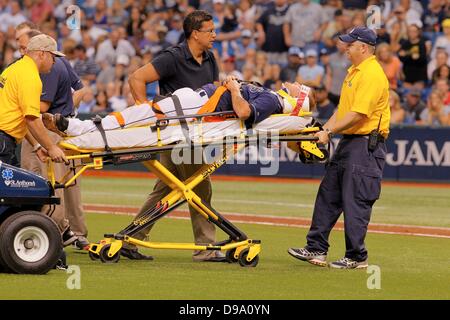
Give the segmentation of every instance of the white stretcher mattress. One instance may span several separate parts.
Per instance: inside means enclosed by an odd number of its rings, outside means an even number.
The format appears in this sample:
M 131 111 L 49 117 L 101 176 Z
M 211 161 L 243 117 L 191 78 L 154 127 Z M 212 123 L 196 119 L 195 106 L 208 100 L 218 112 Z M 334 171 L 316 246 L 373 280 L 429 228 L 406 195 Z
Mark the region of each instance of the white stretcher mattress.
M 240 120 L 233 119 L 217 122 L 203 122 L 202 124 L 195 122 L 189 124 L 189 139 L 193 142 L 202 143 L 206 143 L 230 136 L 238 137 L 242 134 L 247 135 L 249 130 L 247 130 Z M 105 131 L 106 136 L 109 147 L 113 149 L 120 149 L 156 146 L 158 142 L 157 132 L 151 130 L 151 126 L 145 126 L 141 127 L 135 127 Z M 306 127 L 313 121 L 312 117 L 304 117 L 284 115 L 274 115 L 252 127 L 253 133 L 259 133 L 270 132 L 273 134 L 294 134 L 299 132 Z M 67 145 L 68 144 L 78 149 L 89 150 L 99 150 L 105 147 L 104 141 L 99 131 L 94 131 L 75 137 L 69 137 L 62 141 Z M 170 125 L 160 131 L 160 135 L 162 145 L 166 145 L 178 142 L 185 142 L 186 138 L 182 130 L 180 125 Z

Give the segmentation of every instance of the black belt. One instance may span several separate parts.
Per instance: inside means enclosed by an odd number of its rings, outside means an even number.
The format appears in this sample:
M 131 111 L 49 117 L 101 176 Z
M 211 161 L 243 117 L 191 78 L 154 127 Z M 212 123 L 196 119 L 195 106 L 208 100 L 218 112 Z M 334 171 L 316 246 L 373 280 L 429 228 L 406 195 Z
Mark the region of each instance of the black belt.
M 350 134 L 344 134 L 343 137 L 345 139 L 352 139 L 356 138 L 363 137 L 367 139 L 368 139 L 370 135 L 368 134 L 363 135 L 361 134 L 354 134 L 348 135 Z M 381 135 L 379 135 L 378 140 L 378 142 L 385 142 L 385 138 Z
M 0 134 L 2 134 L 7 137 L 15 141 L 16 141 L 16 139 L 7 133 L 2 130 L 0 130 Z

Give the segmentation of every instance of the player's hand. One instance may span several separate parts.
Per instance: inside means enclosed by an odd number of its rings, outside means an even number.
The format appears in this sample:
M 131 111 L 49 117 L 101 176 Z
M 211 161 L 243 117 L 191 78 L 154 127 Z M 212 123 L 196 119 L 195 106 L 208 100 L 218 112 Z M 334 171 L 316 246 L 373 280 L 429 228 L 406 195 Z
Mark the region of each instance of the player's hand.
M 227 80 L 225 80 L 224 85 L 230 92 L 237 91 L 241 90 L 240 89 L 240 85 L 238 82 L 236 77 L 227 77 Z
M 232 75 L 228 75 L 230 76 L 227 76 L 224 82 L 225 83 L 229 82 L 230 81 L 236 80 L 237 81 L 239 80 L 236 76 Z
M 300 84 L 287 82 L 283 82 L 285 83 L 282 83 L 282 86 L 288 89 L 289 95 L 293 97 L 299 97 L 300 93 Z
M 68 163 L 69 163 L 64 153 L 60 148 L 55 145 L 54 145 L 48 150 L 48 154 L 52 160 L 59 163 L 63 162 L 67 164 Z
M 320 139 L 316 142 L 319 144 L 324 144 L 324 145 L 328 143 L 329 141 L 329 136 L 328 132 L 324 131 L 320 131 L 316 133 L 315 132 L 314 136 L 319 138 Z

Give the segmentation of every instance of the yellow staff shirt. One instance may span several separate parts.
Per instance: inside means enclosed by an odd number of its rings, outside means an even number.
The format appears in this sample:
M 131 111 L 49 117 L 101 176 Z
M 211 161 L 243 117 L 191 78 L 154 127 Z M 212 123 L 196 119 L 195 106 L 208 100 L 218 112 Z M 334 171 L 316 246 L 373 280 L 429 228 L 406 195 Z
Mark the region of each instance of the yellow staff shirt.
M 25 117 L 28 116 L 40 117 L 40 99 L 42 91 L 42 84 L 37 66 L 33 60 L 29 56 L 24 56 L 7 67 L 0 76 L 0 129 L 16 139 L 19 143 L 23 139 L 27 132 L 27 127 Z
M 362 121 L 341 133 L 345 134 L 359 134 L 363 135 L 368 134 L 373 130 L 377 128 L 382 114 L 379 132 L 386 138 L 389 133 L 390 114 L 389 97 L 389 82 L 382 68 L 373 55 L 362 62 L 357 67 L 353 66 L 349 68 L 341 90 L 341 95 L 337 115 L 337 120 L 342 119 L 349 111 L 357 112 L 366 115 Z

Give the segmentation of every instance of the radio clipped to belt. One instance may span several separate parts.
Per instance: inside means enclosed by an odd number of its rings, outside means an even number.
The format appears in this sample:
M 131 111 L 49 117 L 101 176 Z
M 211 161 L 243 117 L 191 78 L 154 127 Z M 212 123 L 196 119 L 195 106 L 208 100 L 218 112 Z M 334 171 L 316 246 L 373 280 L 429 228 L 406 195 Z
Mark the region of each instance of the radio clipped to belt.
M 381 113 L 377 129 L 374 130 L 370 132 L 369 137 L 368 146 L 368 150 L 371 152 L 375 151 L 376 148 L 378 143 L 384 139 L 379 131 L 382 117 L 382 115 Z

